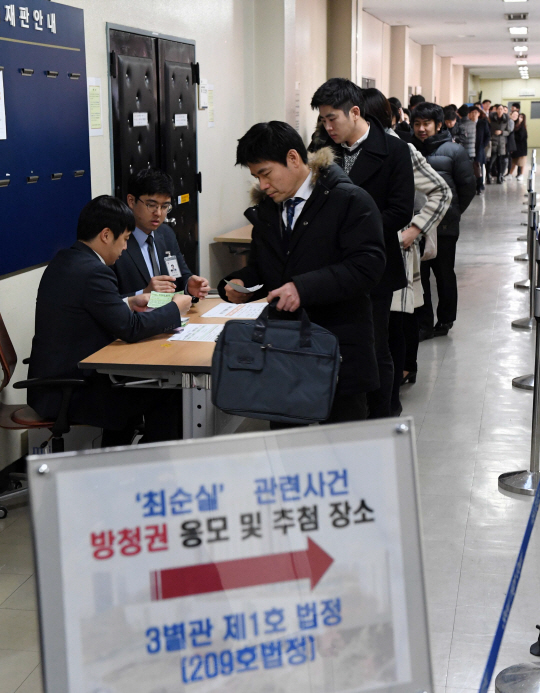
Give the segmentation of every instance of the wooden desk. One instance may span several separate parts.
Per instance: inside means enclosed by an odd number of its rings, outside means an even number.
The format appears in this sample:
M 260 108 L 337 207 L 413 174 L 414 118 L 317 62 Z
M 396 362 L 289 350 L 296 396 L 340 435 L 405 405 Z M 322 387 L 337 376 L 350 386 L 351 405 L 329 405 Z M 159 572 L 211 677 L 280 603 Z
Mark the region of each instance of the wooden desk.
M 215 343 L 168 341 L 170 335 L 163 334 L 132 344 L 117 340 L 81 361 L 79 368 L 90 368 L 110 376 L 113 382 L 123 382 L 118 378 L 127 377 L 135 379 L 124 383 L 124 387 L 171 388 L 182 388 L 184 438 L 195 438 L 234 432 L 242 420 L 238 417 L 229 416 L 214 407 L 211 402 L 210 370 Z M 224 324 L 228 319 L 207 319 L 200 317 L 222 301 L 214 298 L 201 301 L 193 306 L 187 315 L 191 324 L 204 323 Z
M 214 242 L 227 244 L 229 250 L 232 254 L 239 255 L 246 254 L 249 250 L 251 242 L 253 225 L 247 225 L 225 233 L 218 236 L 214 237 Z

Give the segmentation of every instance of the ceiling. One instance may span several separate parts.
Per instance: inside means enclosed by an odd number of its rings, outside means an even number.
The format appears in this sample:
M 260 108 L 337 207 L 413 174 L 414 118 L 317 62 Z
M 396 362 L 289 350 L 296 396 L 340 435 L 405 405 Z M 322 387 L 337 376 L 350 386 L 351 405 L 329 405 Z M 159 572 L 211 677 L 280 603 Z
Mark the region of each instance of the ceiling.
M 409 25 L 411 39 L 420 44 L 435 44 L 438 56 L 453 57 L 455 63 L 470 67 L 472 73 L 488 78 L 518 77 L 515 53 L 513 49 L 514 43 L 508 30 L 508 26 L 528 26 L 528 56 L 530 77 L 540 77 L 540 0 L 529 0 L 525 2 L 504 2 L 500 0 L 430 0 L 364 0 L 363 9 L 389 25 Z M 530 14 L 526 21 L 506 21 L 504 14 L 524 12 Z

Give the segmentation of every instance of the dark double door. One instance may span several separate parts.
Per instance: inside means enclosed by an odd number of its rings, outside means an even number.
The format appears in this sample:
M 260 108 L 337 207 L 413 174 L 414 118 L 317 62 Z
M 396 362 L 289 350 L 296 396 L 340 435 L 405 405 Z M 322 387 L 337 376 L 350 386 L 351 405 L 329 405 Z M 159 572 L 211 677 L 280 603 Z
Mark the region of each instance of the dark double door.
M 195 63 L 195 45 L 110 28 L 110 70 L 112 105 L 114 167 L 114 192 L 117 197 L 126 200 L 128 178 L 132 173 L 149 166 L 160 168 L 172 176 L 175 190 L 173 206 L 169 219 L 177 235 L 180 247 L 191 270 L 198 273 L 198 193 L 201 185 L 197 169 L 196 131 L 196 84 L 198 67 Z

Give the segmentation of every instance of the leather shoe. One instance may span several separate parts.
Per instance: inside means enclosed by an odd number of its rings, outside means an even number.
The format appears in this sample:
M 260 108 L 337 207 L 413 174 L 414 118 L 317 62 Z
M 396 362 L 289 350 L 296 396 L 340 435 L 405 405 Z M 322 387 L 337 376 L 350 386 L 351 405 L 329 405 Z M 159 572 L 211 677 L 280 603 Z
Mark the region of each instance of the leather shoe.
M 417 371 L 410 371 L 407 375 L 402 377 L 401 384 L 402 385 L 408 384 L 406 383 L 412 384 L 416 383 Z
M 419 333 L 419 340 L 420 342 L 424 341 L 428 339 L 432 339 L 435 336 L 433 328 L 429 329 L 420 328 Z
M 442 336 L 446 336 L 453 325 L 453 322 L 445 323 L 440 323 L 438 322 L 435 326 L 433 333 L 435 337 Z

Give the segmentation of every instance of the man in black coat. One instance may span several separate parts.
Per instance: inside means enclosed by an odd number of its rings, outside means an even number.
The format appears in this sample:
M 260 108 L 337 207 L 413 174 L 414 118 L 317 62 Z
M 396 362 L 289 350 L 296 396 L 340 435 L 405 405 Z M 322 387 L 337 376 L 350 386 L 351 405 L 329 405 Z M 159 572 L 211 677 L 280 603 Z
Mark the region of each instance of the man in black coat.
M 30 359 L 29 378 L 85 378 L 86 384 L 73 392 L 69 412 L 69 422 L 97 426 L 105 429 L 103 445 L 129 444 L 136 425 L 144 414 L 146 423 L 145 442 L 178 438 L 179 410 L 175 402 L 177 394 L 145 390 L 112 388 L 109 377 L 78 368 L 78 363 L 117 338 L 133 342 L 173 330 L 181 325 L 181 312 L 187 312 L 191 304 L 191 297 L 178 295 L 167 306 L 144 313 L 149 294 L 122 299 L 119 293 L 116 276 L 110 267 L 120 256 L 135 225 L 132 213 L 121 200 L 103 195 L 89 202 L 80 214 L 77 230 L 77 241 L 71 248 L 60 251 L 49 264 L 41 279 L 37 297 L 35 331 Z M 55 419 L 59 411 L 61 395 L 57 388 L 28 389 L 28 402 L 42 417 Z
M 333 164 L 333 154 L 329 148 L 322 149 L 308 159 L 305 147 L 298 133 L 287 123 L 275 121 L 255 125 L 239 140 L 236 163 L 248 167 L 260 184 L 253 191 L 252 206 L 244 213 L 253 226 L 252 241 L 247 266 L 226 278 L 248 287 L 264 284 L 258 292 L 248 295 L 235 291 L 223 280 L 217 288 L 225 300 L 238 303 L 267 296 L 269 301 L 278 298 L 277 310 L 294 311 L 303 306 L 313 322 L 331 331 L 338 337 L 342 359 L 339 379 L 330 422 L 357 420 L 367 417 L 366 393 L 379 386 L 374 349 L 373 327 L 369 293 L 383 274 L 385 263 L 381 217 L 372 199 L 352 183 L 339 167 Z
M 389 416 L 393 381 L 393 363 L 389 347 L 388 328 L 393 291 L 404 288 L 407 283 L 403 258 L 397 232 L 408 227 L 414 213 L 414 176 L 411 158 L 408 146 L 397 138 L 387 135 L 379 122 L 374 118 L 364 117 L 364 105 L 361 91 L 357 85 L 346 79 L 335 78 L 329 80 L 316 91 L 312 99 L 311 106 L 318 109 L 321 120 L 331 140 L 336 161 L 355 184 L 370 194 L 382 215 L 384 236 L 387 256 L 386 269 L 378 285 L 371 291 L 377 358 L 380 380 L 380 388 L 368 396 L 371 419 Z
M 417 309 L 419 319 L 421 340 L 438 336 L 446 336 L 456 320 L 458 295 L 456 275 L 454 270 L 456 250 L 461 216 L 475 196 L 476 184 L 472 163 L 465 149 L 460 145 L 453 142 L 450 132 L 442 129 L 444 117 L 443 109 L 438 105 L 426 102 L 417 106 L 412 115 L 414 134 L 411 143 L 422 153 L 429 163 L 444 179 L 452 190 L 452 202 L 445 216 L 437 229 L 437 256 L 433 259 L 421 263 L 421 275 L 424 294 L 424 305 Z M 434 313 L 431 300 L 430 277 L 431 269 L 435 275 L 438 295 L 437 322 L 434 327 Z
M 128 239 L 127 248 L 114 265 L 113 269 L 117 275 L 119 291 L 123 297 L 143 293 L 184 291 L 194 297 L 205 298 L 209 290 L 209 284 L 206 279 L 192 274 L 180 250 L 175 233 L 164 221 L 168 212 L 172 209 L 173 181 L 169 175 L 157 169 L 146 168 L 131 176 L 128 182 L 127 203 L 135 218 L 135 229 Z

